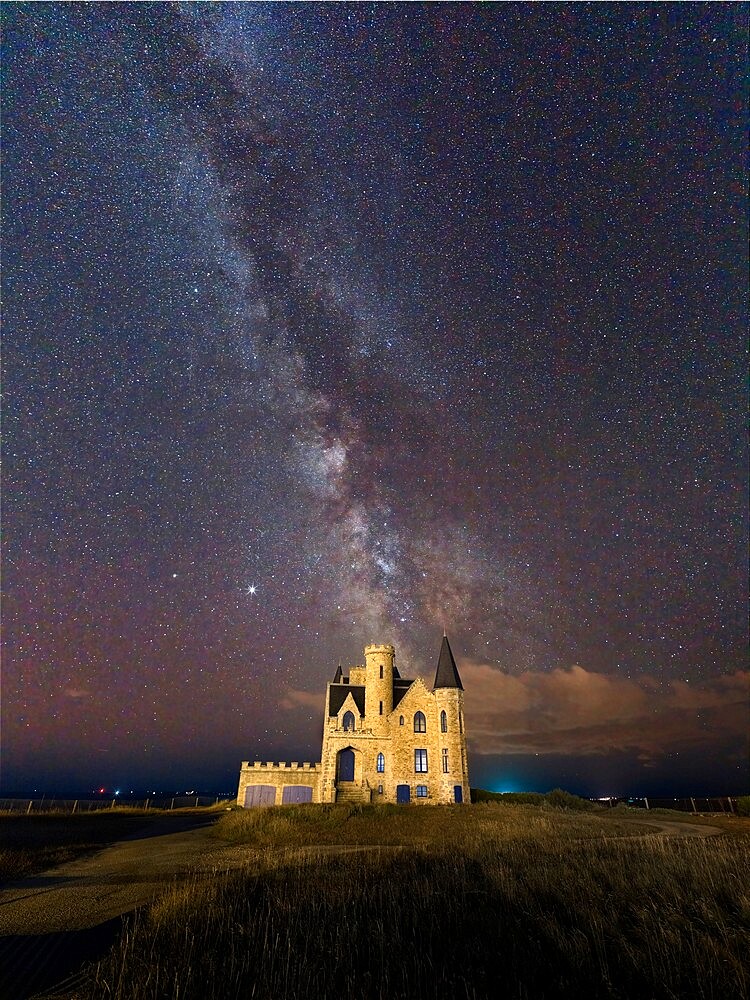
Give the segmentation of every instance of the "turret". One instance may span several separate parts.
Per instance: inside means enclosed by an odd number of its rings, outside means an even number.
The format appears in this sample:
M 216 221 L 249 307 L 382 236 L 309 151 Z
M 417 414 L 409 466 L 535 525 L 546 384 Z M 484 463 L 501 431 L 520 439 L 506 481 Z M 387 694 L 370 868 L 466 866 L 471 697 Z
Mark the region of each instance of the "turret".
M 387 718 L 393 708 L 393 679 L 395 648 L 390 644 L 370 645 L 365 647 L 366 671 L 366 691 L 365 706 L 366 726 L 376 732 L 384 732 L 387 727 Z
M 468 804 L 470 794 L 463 703 L 464 698 L 462 682 L 447 638 L 444 634 L 442 642 L 433 688 L 438 710 L 437 718 L 440 755 L 440 778 L 443 794 L 447 801 L 460 801 Z M 459 785 L 461 790 L 457 793 Z

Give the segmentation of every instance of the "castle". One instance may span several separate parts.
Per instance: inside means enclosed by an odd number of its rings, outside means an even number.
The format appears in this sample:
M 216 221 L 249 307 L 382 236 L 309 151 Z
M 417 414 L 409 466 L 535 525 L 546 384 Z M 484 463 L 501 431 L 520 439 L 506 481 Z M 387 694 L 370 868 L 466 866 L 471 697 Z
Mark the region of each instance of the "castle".
M 402 678 L 395 664 L 394 645 L 369 645 L 364 648 L 365 664 L 350 667 L 345 677 L 340 666 L 326 690 L 321 763 L 242 763 L 237 802 L 244 807 L 307 802 L 410 803 L 466 803 L 470 802 L 462 684 L 448 640 L 444 635 L 432 690 L 419 678 L 412 680 Z

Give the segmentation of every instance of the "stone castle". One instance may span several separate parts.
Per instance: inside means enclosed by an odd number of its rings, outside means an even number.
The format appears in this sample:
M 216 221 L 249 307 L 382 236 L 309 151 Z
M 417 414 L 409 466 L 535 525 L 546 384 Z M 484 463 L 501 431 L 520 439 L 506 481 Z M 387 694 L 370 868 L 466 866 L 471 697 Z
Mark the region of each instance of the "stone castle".
M 350 667 L 346 676 L 340 666 L 326 690 L 321 763 L 242 763 L 237 803 L 246 806 L 319 802 L 467 804 L 470 800 L 462 684 L 448 640 L 444 635 L 432 690 L 420 678 L 409 680 L 401 677 L 395 663 L 395 650 L 392 644 L 365 646 L 365 664 Z

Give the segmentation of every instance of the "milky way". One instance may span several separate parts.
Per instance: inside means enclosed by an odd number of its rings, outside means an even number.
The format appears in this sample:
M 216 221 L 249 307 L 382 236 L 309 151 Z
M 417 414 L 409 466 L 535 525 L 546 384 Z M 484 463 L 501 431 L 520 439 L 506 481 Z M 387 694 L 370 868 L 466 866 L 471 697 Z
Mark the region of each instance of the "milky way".
M 741 5 L 146 5 L 4 5 L 6 74 L 4 139 L 5 495 L 4 786 L 199 784 L 230 790 L 241 758 L 316 759 L 322 713 L 314 701 L 339 661 L 356 663 L 368 641 L 394 641 L 402 674 L 431 674 L 445 627 L 466 680 L 472 778 L 489 786 L 563 784 L 585 791 L 683 787 L 726 793 L 749 780 L 742 732 L 747 710 L 743 394 L 747 219 L 742 156 L 746 8 Z

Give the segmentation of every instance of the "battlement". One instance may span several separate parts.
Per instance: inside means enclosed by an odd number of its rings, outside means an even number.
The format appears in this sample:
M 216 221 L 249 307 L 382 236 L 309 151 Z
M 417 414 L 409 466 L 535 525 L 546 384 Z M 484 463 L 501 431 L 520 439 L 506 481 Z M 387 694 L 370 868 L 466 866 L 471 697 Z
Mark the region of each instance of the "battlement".
M 243 770 L 249 769 L 258 770 L 279 770 L 288 769 L 315 770 L 320 767 L 320 763 L 298 762 L 293 762 L 289 763 L 285 762 L 265 762 L 255 761 L 251 763 L 248 761 L 243 761 L 241 766 Z

